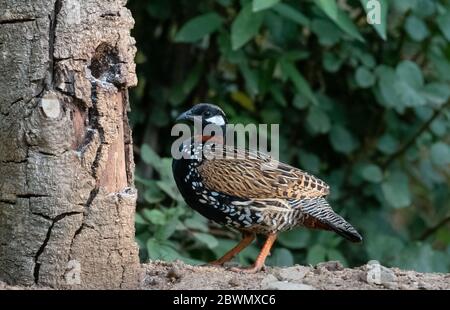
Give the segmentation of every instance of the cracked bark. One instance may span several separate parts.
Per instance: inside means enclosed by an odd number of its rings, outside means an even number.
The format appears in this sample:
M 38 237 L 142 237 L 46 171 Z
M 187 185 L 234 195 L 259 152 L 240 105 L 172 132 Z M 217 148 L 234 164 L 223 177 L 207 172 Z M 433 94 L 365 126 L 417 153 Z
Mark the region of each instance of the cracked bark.
M 57 288 L 133 288 L 139 284 L 140 270 L 137 247 L 134 240 L 134 214 L 136 195 L 133 173 L 134 168 L 131 136 L 127 118 L 128 102 L 127 88 L 136 84 L 133 59 L 135 52 L 134 42 L 129 33 L 133 25 L 131 14 L 125 7 L 126 0 L 13 0 L 5 2 L 0 1 L 0 279 L 12 284 L 49 286 Z

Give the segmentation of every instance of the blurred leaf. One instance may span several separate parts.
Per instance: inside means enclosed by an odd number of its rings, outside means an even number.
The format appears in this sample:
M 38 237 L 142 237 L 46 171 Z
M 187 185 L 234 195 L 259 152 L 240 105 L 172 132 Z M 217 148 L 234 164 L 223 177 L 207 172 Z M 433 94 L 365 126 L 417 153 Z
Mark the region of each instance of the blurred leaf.
M 308 18 L 297 10 L 291 6 L 283 3 L 279 3 L 272 7 L 272 9 L 280 15 L 297 23 L 303 26 L 308 27 L 310 22 Z
M 309 127 L 316 133 L 326 133 L 330 130 L 331 124 L 330 125 L 330 120 L 327 114 L 323 112 L 320 108 L 315 106 L 311 106 L 309 109 L 307 116 L 306 121 Z
M 438 16 L 437 20 L 437 24 L 439 27 L 439 28 L 447 40 L 448 41 L 450 41 L 450 10 L 447 10 L 445 14 Z
M 374 260 L 380 261 L 380 263 L 385 264 L 387 263 L 392 264 L 391 262 L 396 258 L 403 249 L 404 245 L 401 240 L 393 236 L 383 232 L 373 232 L 370 238 L 366 238 L 367 246 L 366 248 L 368 253 L 369 259 Z
M 174 249 L 170 246 L 166 244 L 158 242 L 158 241 L 152 238 L 147 240 L 147 247 L 148 255 L 150 259 L 155 260 L 173 261 L 179 258 L 180 258 L 180 256 L 175 249 Z
M 449 100 L 450 94 L 450 89 L 448 85 L 449 84 L 435 82 L 434 83 L 430 83 L 426 85 L 422 92 L 424 96 L 428 101 L 430 103 L 434 105 L 439 106 L 445 103 Z
M 355 75 L 355 79 L 358 85 L 362 88 L 366 88 L 370 87 L 375 84 L 375 76 L 365 67 L 361 66 L 356 70 Z
M 263 12 L 252 12 L 252 5 L 253 4 L 249 3 L 244 6 L 235 19 L 232 24 L 231 29 L 231 37 L 232 47 L 234 51 L 240 48 L 245 44 L 253 37 L 258 33 L 259 29 L 262 24 L 263 20 Z
M 156 185 L 156 181 L 153 186 L 148 187 L 144 193 L 144 197 L 145 201 L 151 204 L 157 203 L 163 200 L 165 197 L 164 193 L 162 193 Z
M 382 191 L 385 199 L 391 206 L 395 208 L 399 208 L 408 207 L 411 203 L 411 197 L 409 189 L 409 181 L 407 176 L 403 172 L 397 171 L 390 174 L 382 184 Z
M 250 97 L 248 95 L 241 91 L 236 91 L 232 93 L 231 94 L 231 98 L 241 106 L 247 110 L 254 112 L 256 108 L 254 103 Z
M 166 218 L 164 214 L 164 213 L 157 209 L 145 209 L 142 211 L 145 218 L 146 218 L 152 223 L 156 225 L 162 225 L 166 224 Z
M 318 7 L 322 9 L 327 16 L 333 20 L 336 21 L 338 17 L 338 7 L 336 1 L 337 0 L 316 0 L 315 3 Z
M 310 53 L 306 51 L 302 50 L 293 50 L 295 51 L 290 51 L 284 52 L 283 57 L 287 60 L 294 63 L 295 62 L 300 60 L 304 60 L 309 58 L 310 57 Z
M 425 244 L 418 243 L 412 244 L 404 250 L 401 254 L 397 256 L 397 264 L 404 265 L 406 269 L 415 270 L 419 272 L 444 272 L 448 270 L 446 264 L 447 259 L 446 255 L 441 252 L 436 251 L 432 248 L 430 244 Z
M 169 220 L 163 225 L 159 227 L 158 228 L 155 233 L 155 238 L 162 241 L 168 240 L 173 234 L 177 229 L 179 223 L 180 223 L 177 217 L 173 217 Z
M 340 28 L 351 37 L 359 40 L 364 42 L 364 39 L 359 32 L 357 28 L 353 22 L 347 14 L 347 13 L 339 9 L 337 5 L 335 0 L 319 0 L 315 2 L 326 14 L 330 19 L 334 21 L 339 28 Z
M 138 213 L 135 213 L 135 221 L 137 224 L 141 224 L 145 225 L 148 224 L 146 220 Z
M 308 230 L 304 229 L 295 229 L 293 230 L 287 231 L 280 234 L 278 238 L 279 243 L 285 247 L 289 248 L 290 249 L 302 249 L 306 247 L 307 247 L 310 237 L 310 233 Z
M 366 14 L 369 14 L 379 3 L 380 7 L 381 19 L 381 23 L 373 23 L 371 24 L 377 32 L 382 39 L 385 40 L 387 39 L 386 31 L 387 25 L 388 9 L 389 5 L 389 1 L 387 0 L 379 0 L 375 2 L 371 2 L 377 4 L 368 5 L 370 1 L 371 0 L 360 0 L 363 7 L 366 12 Z
M 331 144 L 336 151 L 341 153 L 348 154 L 354 151 L 358 146 L 358 142 L 348 130 L 340 125 L 335 125 L 332 129 L 329 136 Z
M 373 55 L 368 53 L 362 53 L 357 55 L 362 64 L 368 68 L 374 68 L 376 64 L 376 61 Z
M 151 16 L 155 18 L 163 20 L 169 17 L 171 13 L 171 6 L 169 2 L 167 1 L 160 2 L 152 1 L 153 2 L 148 2 L 146 6 L 146 10 L 149 14 Z
M 264 10 L 272 7 L 281 1 L 279 0 L 254 0 L 252 2 L 253 4 L 252 8 L 254 13 L 262 10 Z
M 222 239 L 216 238 L 218 242 L 218 245 L 212 249 L 211 249 L 213 253 L 214 253 L 216 257 L 214 258 L 218 258 L 224 255 L 224 254 L 235 246 L 236 246 L 237 242 L 236 240 L 224 239 Z
M 305 109 L 307 106 L 308 108 L 308 101 L 302 94 L 296 93 L 295 95 L 292 103 L 294 107 L 300 110 Z
M 383 178 L 383 174 L 381 170 L 377 165 L 371 164 L 367 164 L 362 168 L 361 173 L 362 177 L 366 180 L 373 183 L 377 183 L 381 182 Z
M 422 73 L 419 67 L 413 61 L 405 60 L 398 64 L 396 70 L 396 74 L 398 78 L 395 82 L 393 86 L 400 101 L 404 106 L 417 106 L 424 105 L 426 102 L 425 98 L 420 94 L 422 88 L 424 84 L 424 81 Z
M 441 166 L 445 166 L 450 164 L 450 147 L 449 145 L 442 142 L 437 142 L 431 146 L 430 153 L 431 151 L 431 159 L 434 164 Z
M 282 123 L 282 113 L 278 110 L 274 110 L 269 108 L 265 108 L 260 112 L 263 123 L 268 124 L 278 124 Z
M 428 29 L 425 23 L 420 19 L 413 15 L 411 15 L 407 17 L 405 25 L 405 29 L 409 36 L 415 41 L 419 42 L 425 39 L 429 34 L 429 33 Z
M 203 66 L 201 64 L 197 64 L 199 65 L 194 66 L 187 77 L 182 85 L 183 94 L 186 96 L 191 93 L 191 92 L 197 85 L 202 73 Z
M 335 249 L 328 249 L 327 252 L 327 256 L 328 260 L 333 261 L 339 261 L 344 267 L 348 266 L 347 260 L 345 258 L 340 251 L 339 251 Z
M 177 201 L 183 201 L 183 199 L 180 194 L 175 184 L 171 182 L 166 180 L 164 181 L 160 180 L 162 181 L 157 181 L 157 186 L 167 194 L 173 199 Z
M 188 42 L 186 43 L 194 42 L 199 40 L 205 36 L 217 30 L 221 26 L 222 22 L 222 18 L 218 14 L 214 13 L 207 13 L 196 17 L 187 22 L 180 30 L 175 37 L 175 42 Z
M 404 14 L 409 10 L 414 7 L 416 1 L 406 0 L 398 0 L 394 1 L 390 1 L 395 10 L 396 11 L 400 14 Z
M 201 217 L 202 216 L 196 214 L 196 215 L 192 217 L 185 220 L 184 222 L 185 226 L 189 228 L 190 229 L 197 230 L 203 232 L 208 232 L 208 228 L 207 221 L 206 219 Z
M 299 155 L 300 165 L 306 170 L 312 173 L 319 173 L 320 167 L 320 161 L 319 157 L 314 154 L 304 151 L 302 151 Z
M 294 263 L 294 259 L 291 252 L 287 249 L 283 248 L 276 248 L 273 252 L 273 253 L 269 258 L 267 261 L 267 264 L 273 266 L 292 266 Z
M 338 12 L 337 19 L 333 21 L 340 27 L 338 28 L 340 28 L 352 38 L 356 39 L 362 42 L 366 41 L 364 39 L 359 32 L 358 29 L 350 18 L 347 14 L 347 13 L 339 9 Z M 326 1 L 328 0 L 323 0 Z
M 306 260 L 308 264 L 312 265 L 316 265 L 318 263 L 326 261 L 326 256 L 327 252 L 325 248 L 321 245 L 320 244 L 316 244 L 311 247 L 308 251 Z
M 324 55 L 323 59 L 323 63 L 324 69 L 328 71 L 333 73 L 338 71 L 340 68 L 343 62 L 343 60 L 341 59 L 336 55 L 334 53 L 326 52 Z
M 232 4 L 232 0 L 216 0 L 216 2 L 217 2 L 223 6 L 226 7 L 230 6 Z
M 318 36 L 320 44 L 327 46 L 331 46 L 335 44 L 340 40 L 341 36 L 341 32 L 337 26 L 331 22 L 327 20 L 321 19 L 313 19 L 311 26 L 311 30 Z
M 398 145 L 398 141 L 394 139 L 391 135 L 384 135 L 378 140 L 377 147 L 378 149 L 385 154 L 390 155 L 396 152 Z
M 200 242 L 205 244 L 207 247 L 211 249 L 216 247 L 218 244 L 218 243 L 217 239 L 213 236 L 209 234 L 204 233 L 194 232 L 193 234 L 196 239 Z
M 283 72 L 293 83 L 298 93 L 304 95 L 312 104 L 317 104 L 317 100 L 308 83 L 300 73 L 294 65 L 294 64 L 286 60 L 280 61 L 280 66 Z
M 389 107 L 393 107 L 397 105 L 399 100 L 398 97 L 395 85 L 397 82 L 397 77 L 394 70 L 392 68 L 382 65 L 377 67 L 376 72 L 378 79 L 378 84 L 380 92 L 382 96 L 386 102 Z
M 412 87 L 416 89 L 423 87 L 424 83 L 422 72 L 418 65 L 414 62 L 408 60 L 404 60 L 398 64 L 396 68 L 396 72 L 397 76 L 407 83 Z
M 435 13 L 436 5 L 436 1 L 422 0 L 413 0 L 415 1 L 410 1 L 414 3 L 413 8 L 413 13 L 422 18 L 425 18 L 430 16 L 434 14 Z
M 444 57 L 431 54 L 429 57 L 430 60 L 433 65 L 433 68 L 435 72 L 435 74 L 439 76 L 439 78 L 445 81 L 449 82 L 450 80 L 450 61 L 449 61 Z
M 247 63 L 244 63 L 239 66 L 246 83 L 246 88 L 250 93 L 253 97 L 259 93 L 258 80 L 258 76 L 256 71 L 250 69 Z
M 135 175 L 135 180 L 136 182 L 144 185 L 149 187 L 150 186 L 154 186 L 155 183 L 156 185 L 156 181 L 152 179 L 147 179 L 143 178 L 138 175 Z
M 279 87 L 273 86 L 270 90 L 272 97 L 275 101 L 275 102 L 279 104 L 280 106 L 285 107 L 287 106 L 287 103 L 283 95 L 282 91 Z
M 142 159 L 145 163 L 150 165 L 156 169 L 158 169 L 159 168 L 158 163 L 160 162 L 160 158 L 158 154 L 147 144 L 143 143 L 141 147 L 141 157 Z
M 161 181 L 163 181 L 167 182 L 175 187 L 175 183 L 172 172 L 172 158 L 170 157 L 165 157 L 163 158 L 162 158 L 158 165 L 159 167 L 158 173 L 159 173 Z
M 401 80 L 396 82 L 394 86 L 398 96 L 400 102 L 403 106 L 414 107 L 421 106 L 426 104 L 426 100 L 425 99 L 421 94 L 421 93 L 412 87 L 406 82 Z
M 186 78 L 182 84 L 178 84 L 173 88 L 169 97 L 169 102 L 174 106 L 179 106 L 193 90 L 197 85 L 200 79 L 203 70 L 203 66 L 201 64 L 197 64 L 189 73 Z

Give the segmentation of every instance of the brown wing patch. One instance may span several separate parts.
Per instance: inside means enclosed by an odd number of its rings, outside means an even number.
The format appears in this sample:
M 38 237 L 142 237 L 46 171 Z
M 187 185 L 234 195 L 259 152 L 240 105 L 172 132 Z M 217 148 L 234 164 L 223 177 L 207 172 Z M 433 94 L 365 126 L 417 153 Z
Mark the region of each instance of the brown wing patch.
M 203 179 L 203 183 L 211 190 L 218 191 L 231 195 L 239 197 L 252 198 L 309 198 L 326 196 L 329 192 L 329 187 L 326 183 L 315 177 L 301 170 L 274 160 L 264 154 L 238 150 L 228 147 L 224 147 L 224 158 L 220 159 L 215 158 L 208 160 L 204 160 L 198 169 Z M 230 158 L 225 155 L 234 155 Z

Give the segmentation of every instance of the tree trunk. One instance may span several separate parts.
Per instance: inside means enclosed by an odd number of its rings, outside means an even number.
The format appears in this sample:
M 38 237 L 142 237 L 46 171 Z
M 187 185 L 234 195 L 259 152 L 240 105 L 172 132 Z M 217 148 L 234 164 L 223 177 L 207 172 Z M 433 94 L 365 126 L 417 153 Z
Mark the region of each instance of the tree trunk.
M 133 59 L 135 52 L 134 41 L 129 35 L 134 21 L 125 6 L 127 0 L 0 0 L 0 279 L 13 284 L 30 285 L 35 284 L 60 288 L 133 288 L 139 284 L 140 270 L 137 247 L 134 240 L 134 217 L 136 194 L 133 177 L 132 141 L 126 113 L 129 107 L 127 88 L 136 84 Z

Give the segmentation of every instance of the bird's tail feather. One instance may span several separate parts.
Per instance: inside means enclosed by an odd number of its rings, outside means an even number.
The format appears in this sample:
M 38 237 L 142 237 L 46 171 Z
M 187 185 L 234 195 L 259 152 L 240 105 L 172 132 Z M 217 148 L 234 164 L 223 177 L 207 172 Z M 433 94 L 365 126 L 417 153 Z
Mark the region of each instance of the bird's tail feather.
M 335 232 L 346 239 L 353 242 L 362 242 L 362 236 L 357 232 L 355 228 L 339 215 L 334 212 L 328 203 L 324 198 L 320 197 L 320 198 L 303 199 L 300 204 L 303 213 L 309 216 L 310 220 L 306 220 L 306 226 L 310 226 L 314 228 L 320 228 L 334 231 Z

